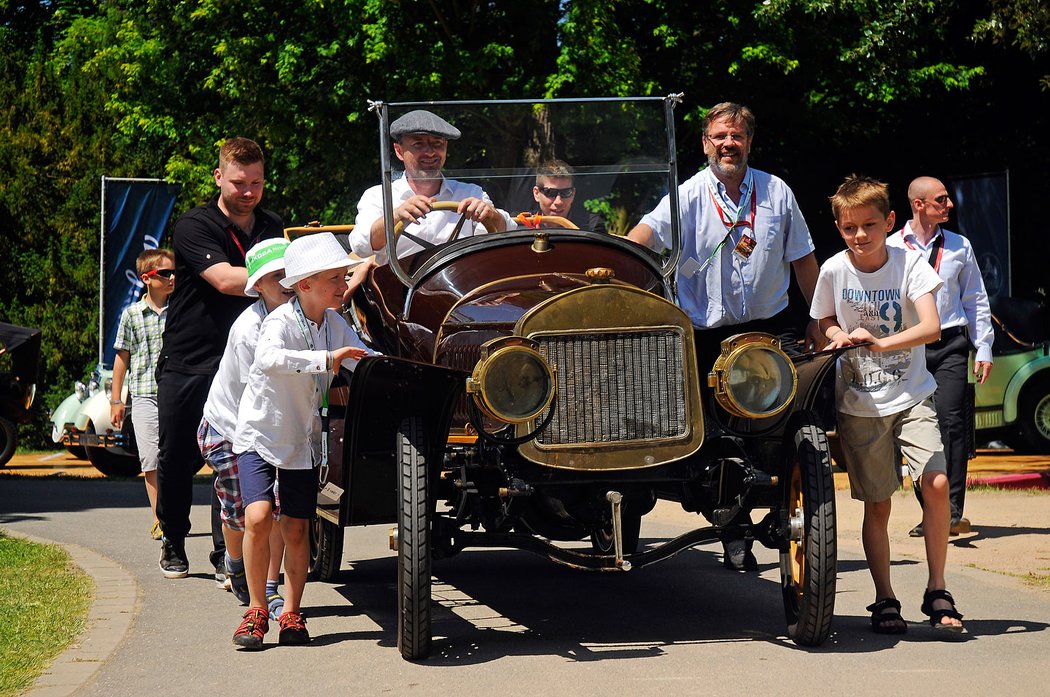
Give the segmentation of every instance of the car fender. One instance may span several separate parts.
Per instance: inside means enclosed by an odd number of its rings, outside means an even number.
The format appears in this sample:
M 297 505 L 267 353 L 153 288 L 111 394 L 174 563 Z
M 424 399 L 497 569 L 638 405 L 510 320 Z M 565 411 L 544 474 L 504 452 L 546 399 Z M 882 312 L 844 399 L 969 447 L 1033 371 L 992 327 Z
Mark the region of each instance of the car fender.
M 64 428 L 67 423 L 75 423 L 77 416 L 81 409 L 82 403 L 76 393 L 66 397 L 52 413 L 51 420 L 53 425 L 52 432 L 52 440 L 56 443 L 60 443 L 62 438 Z
M 1027 363 L 1013 375 L 1005 391 L 1003 408 L 1004 422 L 1008 424 L 1013 423 L 1018 419 L 1018 406 L 1021 393 L 1024 387 L 1032 377 L 1041 372 L 1050 369 L 1050 355 L 1044 355 Z
M 103 433 L 112 428 L 110 404 L 108 395 L 103 391 L 99 391 L 84 402 L 74 421 L 76 428 L 82 431 L 86 429 L 88 421 L 92 422 L 95 433 Z

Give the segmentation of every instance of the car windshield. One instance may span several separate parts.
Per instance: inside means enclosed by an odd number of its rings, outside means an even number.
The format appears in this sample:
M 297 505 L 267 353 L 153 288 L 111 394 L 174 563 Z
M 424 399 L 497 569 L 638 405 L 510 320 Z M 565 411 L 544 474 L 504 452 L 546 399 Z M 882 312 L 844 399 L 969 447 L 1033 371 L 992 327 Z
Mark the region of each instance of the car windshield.
M 409 112 L 426 109 L 461 131 L 461 138 L 448 140 L 441 174 L 446 182 L 437 200 L 454 200 L 479 187 L 510 220 L 509 229 L 527 229 L 540 224 L 533 216 L 540 213 L 555 218 L 541 223 L 553 229 L 579 228 L 606 234 L 624 235 L 669 192 L 677 189 L 673 109 L 681 95 L 662 98 L 612 98 L 573 100 L 371 103 L 379 121 L 381 142 L 387 146 L 380 156 L 387 240 L 393 239 L 394 218 L 391 210 L 411 195 L 405 182 L 406 158 L 416 158 L 414 163 L 437 179 L 432 166 L 438 159 L 420 142 L 421 150 L 405 155 L 412 142 L 404 139 L 396 153 L 389 136 L 390 125 Z M 664 258 L 665 275 L 673 267 L 678 251 L 677 215 L 672 215 L 674 246 Z M 412 241 L 410 227 L 408 239 L 398 239 L 398 256 L 403 258 L 422 249 Z M 408 286 L 415 281 L 395 258 L 391 269 Z M 459 237 L 473 234 L 468 222 Z M 444 243 L 449 235 L 444 234 L 433 241 Z M 677 202 L 672 195 L 672 212 L 677 212 Z

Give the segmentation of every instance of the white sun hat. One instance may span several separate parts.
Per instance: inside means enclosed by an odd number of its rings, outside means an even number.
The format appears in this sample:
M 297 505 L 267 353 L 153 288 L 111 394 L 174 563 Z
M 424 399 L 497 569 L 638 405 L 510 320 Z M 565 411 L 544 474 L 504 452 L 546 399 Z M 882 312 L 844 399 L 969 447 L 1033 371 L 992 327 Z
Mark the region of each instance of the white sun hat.
M 270 273 L 284 268 L 284 253 L 290 242 L 282 238 L 263 240 L 251 247 L 245 257 L 246 265 L 249 275 L 245 289 L 245 294 L 251 297 L 258 297 L 259 293 L 255 288 L 256 283 L 264 276 Z
M 284 256 L 286 277 L 280 283 L 286 288 L 293 288 L 298 281 L 323 271 L 349 267 L 352 263 L 347 253 L 332 233 L 325 232 L 300 236 L 288 246 Z

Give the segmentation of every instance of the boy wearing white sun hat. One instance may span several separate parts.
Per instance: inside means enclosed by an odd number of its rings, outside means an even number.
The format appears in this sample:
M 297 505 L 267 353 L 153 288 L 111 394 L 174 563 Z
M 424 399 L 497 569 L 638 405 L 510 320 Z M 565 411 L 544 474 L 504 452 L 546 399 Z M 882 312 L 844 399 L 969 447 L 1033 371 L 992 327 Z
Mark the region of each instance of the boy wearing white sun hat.
M 233 450 L 237 455 L 245 516 L 244 559 L 250 598 L 249 608 L 234 635 L 234 644 L 249 649 L 260 649 L 269 624 L 264 584 L 269 557 L 268 538 L 273 521 L 274 483 L 280 481 L 281 515 L 280 526 L 285 542 L 285 605 L 280 621 L 280 644 L 302 644 L 310 640 L 300 608 L 309 562 L 307 527 L 315 512 L 317 485 L 316 467 L 327 464 L 327 406 L 329 385 L 341 365 L 353 371 L 359 359 L 372 354 L 338 311 L 348 287 L 346 277 L 350 259 L 331 232 L 303 236 L 290 243 L 284 255 L 285 276 L 280 285 L 295 292 L 296 298 L 272 311 L 262 322 L 255 356 L 240 403 Z
M 248 276 L 244 294 L 260 298 L 239 316 L 232 325 L 218 370 L 209 390 L 197 436 L 203 458 L 215 472 L 214 484 L 220 507 L 220 515 L 226 547 L 226 586 L 242 604 L 248 604 L 249 596 L 243 561 L 244 510 L 241 495 L 238 464 L 232 443 L 236 427 L 239 404 L 254 357 L 262 321 L 270 312 L 294 297 L 294 293 L 279 284 L 284 277 L 284 254 L 290 242 L 282 238 L 263 240 L 249 249 L 245 257 Z M 267 576 L 268 607 L 276 617 L 284 600 L 277 591 L 284 546 L 279 530 L 276 526 L 270 540 L 271 561 Z

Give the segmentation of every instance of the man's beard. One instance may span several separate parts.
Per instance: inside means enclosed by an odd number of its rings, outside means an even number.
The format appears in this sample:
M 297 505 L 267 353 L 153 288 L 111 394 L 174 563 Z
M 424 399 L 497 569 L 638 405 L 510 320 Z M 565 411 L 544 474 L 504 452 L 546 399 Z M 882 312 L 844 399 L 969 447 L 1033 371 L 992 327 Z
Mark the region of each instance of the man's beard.
M 718 155 L 708 156 L 708 162 L 710 167 L 720 174 L 729 177 L 733 177 L 743 173 L 746 169 L 748 162 L 746 155 L 742 155 L 739 163 L 734 164 L 730 163 L 723 163 Z

